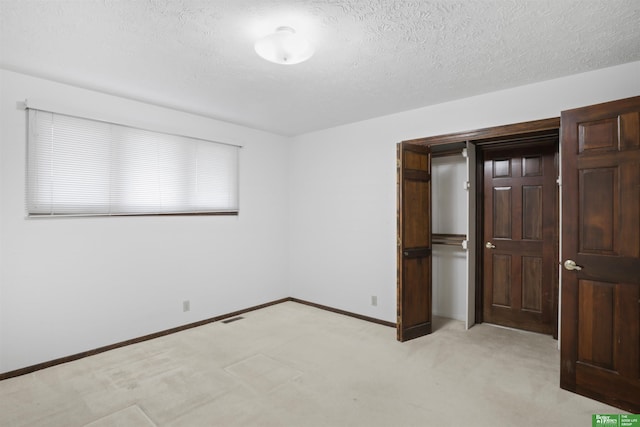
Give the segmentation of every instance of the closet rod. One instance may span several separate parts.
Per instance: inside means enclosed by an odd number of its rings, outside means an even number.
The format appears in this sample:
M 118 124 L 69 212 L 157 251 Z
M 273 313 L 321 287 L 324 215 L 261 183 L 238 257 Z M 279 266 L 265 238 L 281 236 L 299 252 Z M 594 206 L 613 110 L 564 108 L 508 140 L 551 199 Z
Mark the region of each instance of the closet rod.
M 459 246 L 464 247 L 463 242 L 467 241 L 467 236 L 464 234 L 447 234 L 433 233 L 431 240 L 432 244 L 437 244 L 455 246 Z

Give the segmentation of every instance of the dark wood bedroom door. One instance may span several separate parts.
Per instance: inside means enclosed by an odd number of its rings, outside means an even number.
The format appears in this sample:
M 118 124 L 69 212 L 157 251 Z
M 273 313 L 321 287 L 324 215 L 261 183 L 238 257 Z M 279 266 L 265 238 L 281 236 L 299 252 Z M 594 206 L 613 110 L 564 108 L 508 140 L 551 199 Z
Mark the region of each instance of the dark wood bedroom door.
M 557 212 L 556 201 L 557 192 L 555 160 L 557 137 L 530 147 L 491 148 L 484 151 L 484 171 L 483 316 L 485 322 L 548 334 L 554 333 L 554 312 L 553 296 L 557 263 L 554 258 L 555 252 Z
M 429 147 L 403 142 L 397 147 L 398 183 L 398 240 L 397 255 L 398 259 L 397 308 L 397 339 L 402 342 L 431 333 L 432 329 L 432 262 L 431 239 L 431 152 Z
M 566 111 L 561 114 L 562 142 L 562 257 L 564 267 L 562 273 L 561 315 L 561 387 L 624 409 L 633 413 L 640 413 L 640 96 L 623 100 Z

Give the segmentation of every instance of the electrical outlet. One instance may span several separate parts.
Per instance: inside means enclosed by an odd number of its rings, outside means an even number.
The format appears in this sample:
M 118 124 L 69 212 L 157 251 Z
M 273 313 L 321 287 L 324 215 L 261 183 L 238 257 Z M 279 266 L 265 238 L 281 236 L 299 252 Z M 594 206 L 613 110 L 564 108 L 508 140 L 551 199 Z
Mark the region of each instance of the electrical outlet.
M 184 302 L 183 300 L 183 312 L 187 312 L 190 311 L 190 302 L 189 300 L 185 300 Z
M 377 306 L 378 301 L 377 300 L 377 296 L 373 295 L 372 297 L 371 295 L 371 305 L 373 306 Z

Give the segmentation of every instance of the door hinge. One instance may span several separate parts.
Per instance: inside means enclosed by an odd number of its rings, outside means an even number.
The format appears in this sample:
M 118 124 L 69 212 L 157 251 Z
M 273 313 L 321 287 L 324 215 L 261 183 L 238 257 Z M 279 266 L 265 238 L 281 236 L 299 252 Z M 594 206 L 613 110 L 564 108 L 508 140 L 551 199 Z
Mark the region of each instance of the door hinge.
M 401 161 L 402 160 L 398 159 L 397 158 L 396 163 L 397 168 L 400 168 L 401 166 Z

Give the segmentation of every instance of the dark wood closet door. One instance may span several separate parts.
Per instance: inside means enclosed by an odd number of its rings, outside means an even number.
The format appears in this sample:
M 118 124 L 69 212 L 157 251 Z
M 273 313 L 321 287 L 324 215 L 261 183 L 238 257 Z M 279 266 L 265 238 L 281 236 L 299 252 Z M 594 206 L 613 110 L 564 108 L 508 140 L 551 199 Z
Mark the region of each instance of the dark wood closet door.
M 404 341 L 431 333 L 432 327 L 432 292 L 431 288 L 432 278 L 431 247 L 431 156 L 429 147 L 404 143 L 398 144 L 398 263 L 398 286 L 397 295 L 398 301 L 397 340 Z
M 640 97 L 627 99 L 563 112 L 561 117 L 562 129 L 562 210 L 562 257 L 565 267 L 562 273 L 561 319 L 561 387 L 602 401 L 635 413 L 640 413 Z
M 556 182 L 557 174 L 555 166 L 556 140 L 551 139 L 547 144 L 528 148 L 488 149 L 484 154 L 484 218 L 483 313 L 485 322 L 532 331 L 551 334 L 554 328 L 553 292 L 554 276 L 557 272 L 557 264 L 554 259 L 555 231 L 557 218 L 556 197 Z

